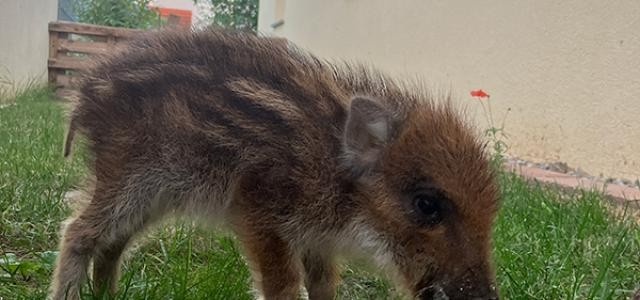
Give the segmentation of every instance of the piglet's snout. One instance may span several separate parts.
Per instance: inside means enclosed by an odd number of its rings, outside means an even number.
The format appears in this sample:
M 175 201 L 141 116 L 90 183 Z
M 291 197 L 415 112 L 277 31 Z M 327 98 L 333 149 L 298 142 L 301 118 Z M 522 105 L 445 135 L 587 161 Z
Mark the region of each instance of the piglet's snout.
M 449 300 L 449 298 L 444 291 L 441 286 L 437 285 L 423 289 L 419 294 L 417 298 L 416 296 L 416 300 Z
M 469 273 L 460 280 L 446 284 L 434 284 L 423 289 L 417 293 L 416 300 L 456 300 L 460 299 L 485 300 L 498 300 L 499 298 L 496 286 L 492 283 L 489 283 L 476 277 L 474 282 L 468 275 L 473 273 Z
M 488 288 L 489 292 L 485 295 L 480 296 L 476 295 L 465 295 L 463 290 L 459 291 L 463 293 L 449 296 L 442 288 L 437 286 L 427 288 L 420 292 L 416 299 L 417 300 L 450 300 L 461 299 L 484 300 L 498 300 L 499 298 L 495 291 L 495 287 L 492 286 Z

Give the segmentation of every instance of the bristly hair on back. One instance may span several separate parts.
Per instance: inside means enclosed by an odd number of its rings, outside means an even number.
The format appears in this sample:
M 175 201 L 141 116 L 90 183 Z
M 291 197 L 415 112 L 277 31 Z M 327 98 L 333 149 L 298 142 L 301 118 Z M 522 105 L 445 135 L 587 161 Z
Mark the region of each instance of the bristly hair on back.
M 160 34 L 155 32 L 139 34 L 128 46 L 97 57 L 89 68 L 82 73 L 82 80 L 78 82 L 78 99 L 82 97 L 82 101 L 74 101 L 74 108 L 70 115 L 70 124 L 65 145 L 65 156 L 69 155 L 75 132 L 95 120 L 104 117 L 88 111 L 107 100 L 114 107 L 119 107 L 119 112 L 136 115 L 141 109 L 141 99 L 160 97 L 170 87 L 187 89 L 191 86 L 215 87 L 227 85 L 243 93 L 254 93 L 270 86 L 286 91 L 285 95 L 274 95 L 295 100 L 328 98 L 332 101 L 327 104 L 310 102 L 300 103 L 301 110 L 329 113 L 329 119 L 335 119 L 346 107 L 351 96 L 360 94 L 382 99 L 395 116 L 394 120 L 401 120 L 421 102 L 433 102 L 433 98 L 419 82 L 401 81 L 393 79 L 369 65 L 355 62 L 333 62 L 319 58 L 290 43 L 280 40 L 213 27 L 197 32 L 178 30 L 165 30 Z M 109 111 L 100 111 L 101 115 L 107 115 Z

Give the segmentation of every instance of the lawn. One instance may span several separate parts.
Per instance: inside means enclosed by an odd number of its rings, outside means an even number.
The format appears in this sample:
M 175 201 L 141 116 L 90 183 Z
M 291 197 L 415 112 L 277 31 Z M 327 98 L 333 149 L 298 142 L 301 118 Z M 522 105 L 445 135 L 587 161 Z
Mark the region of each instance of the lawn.
M 594 192 L 568 192 L 528 183 L 511 174 L 505 173 L 499 177 L 503 197 L 501 209 L 495 226 L 494 249 L 499 285 L 503 299 L 627 299 L 640 283 L 640 226 L 624 214 L 611 214 L 602 196 Z M 0 299 L 44 299 L 56 253 L 59 224 L 69 213 L 63 197 L 82 179 L 81 146 L 72 161 L 65 161 L 61 155 L 64 130 L 63 114 L 59 103 L 52 101 L 47 89 L 32 89 L 20 94 L 15 100 L 16 104 L 0 108 Z M 184 223 L 173 223 L 152 232 L 151 237 L 130 254 L 124 265 L 118 299 L 250 299 L 248 272 L 233 237 L 200 229 Z M 351 266 L 344 269 L 339 299 L 389 299 L 395 296 L 392 286 L 368 268 Z

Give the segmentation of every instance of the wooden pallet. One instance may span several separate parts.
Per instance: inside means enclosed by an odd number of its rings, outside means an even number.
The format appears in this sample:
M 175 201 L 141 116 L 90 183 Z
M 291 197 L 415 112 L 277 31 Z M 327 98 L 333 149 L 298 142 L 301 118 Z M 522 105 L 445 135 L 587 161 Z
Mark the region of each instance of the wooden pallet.
M 82 70 L 88 66 L 88 59 L 94 56 L 109 52 L 125 44 L 127 40 L 141 32 L 140 30 L 102 26 L 72 22 L 58 21 L 49 23 L 49 48 L 48 71 L 48 81 L 56 88 L 56 93 L 59 97 L 64 98 L 71 95 L 78 78 L 78 71 Z

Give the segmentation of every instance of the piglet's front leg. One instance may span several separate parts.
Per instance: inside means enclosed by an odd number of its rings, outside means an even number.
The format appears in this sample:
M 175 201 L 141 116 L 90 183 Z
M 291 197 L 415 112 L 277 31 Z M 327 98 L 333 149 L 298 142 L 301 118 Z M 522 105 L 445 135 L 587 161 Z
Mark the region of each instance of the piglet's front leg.
M 257 299 L 273 300 L 298 299 L 301 281 L 299 259 L 296 259 L 288 244 L 273 231 L 265 230 L 243 230 L 246 231 L 241 236 L 242 244 L 247 256 L 255 287 L 261 294 Z
M 305 279 L 305 286 L 307 290 L 309 300 L 316 300 L 335 299 L 337 284 L 339 280 L 339 271 L 330 252 L 327 248 L 308 249 L 302 256 L 302 262 L 304 267 Z

